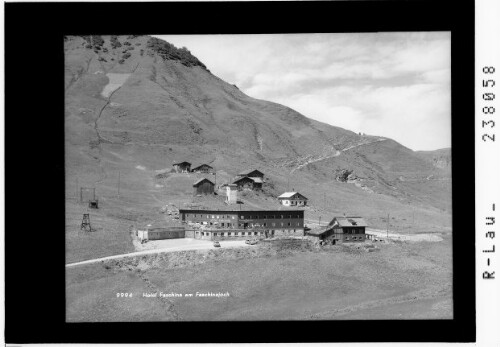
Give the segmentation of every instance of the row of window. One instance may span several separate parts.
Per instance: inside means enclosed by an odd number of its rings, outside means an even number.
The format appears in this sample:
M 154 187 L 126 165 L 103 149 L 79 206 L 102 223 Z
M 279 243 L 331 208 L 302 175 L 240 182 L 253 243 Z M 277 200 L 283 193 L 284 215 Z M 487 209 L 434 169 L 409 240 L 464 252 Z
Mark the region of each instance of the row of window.
M 277 226 L 285 227 L 283 226 L 302 226 L 300 224 L 300 222 L 293 223 L 291 222 L 287 222 L 286 225 L 285 224 L 284 222 L 279 223 L 271 222 L 273 223 L 262 223 L 263 228 L 264 227 L 270 226 L 275 227 L 279 224 L 281 224 Z M 256 223 L 249 223 L 250 228 L 251 227 L 256 226 L 262 226 Z M 240 227 L 244 227 L 244 224 L 240 223 L 239 225 Z
M 344 231 L 344 234 L 359 234 L 363 233 L 363 229 L 361 228 L 353 228 L 349 229 L 345 229 Z
M 251 235 L 258 236 L 263 235 L 266 233 L 258 231 L 260 232 L 253 231 L 255 232 L 213 232 L 213 236 L 222 236 L 220 237 L 227 236 L 253 236 Z M 291 232 L 296 233 L 296 229 L 291 229 L 289 230 L 284 230 L 284 232 L 291 233 Z M 202 237 L 203 236 L 210 236 L 210 232 L 201 232 Z M 270 232 L 273 236 L 275 231 L 276 230 L 271 230 Z
M 288 219 L 297 218 L 297 219 L 301 218 L 300 215 L 268 215 L 270 216 L 264 215 L 260 215 L 262 216 L 247 216 L 246 219 Z M 245 219 L 245 216 L 241 215 L 243 216 L 240 216 L 240 219 Z
M 266 227 L 270 226 L 274 227 L 278 226 L 285 227 L 297 226 L 299 227 L 301 226 L 301 222 L 294 222 L 296 223 L 289 222 L 285 223 L 285 222 L 278 223 L 272 222 L 274 223 L 268 223 L 266 222 L 261 224 L 257 223 L 240 223 L 238 224 L 234 223 L 234 225 L 239 225 L 237 226 L 241 228 L 256 227 Z M 214 226 L 219 226 L 223 228 L 231 228 L 233 227 L 233 223 L 229 223 L 223 222 L 220 223 L 216 222 L 212 223 L 202 222 L 202 224 L 207 225 Z
M 246 236 L 251 236 L 252 234 L 256 236 L 258 235 L 262 235 L 264 233 L 260 232 L 217 232 L 213 232 L 213 235 L 216 236 L 243 236 L 248 235 Z M 204 236 L 210 236 L 210 232 L 201 232 L 201 235 Z
M 248 216 L 246 217 L 242 215 L 239 219 L 284 219 L 301 218 L 300 215 L 273 215 L 265 216 L 267 215 L 255 216 Z M 199 215 L 195 214 L 191 215 L 195 218 L 219 219 L 235 219 L 236 215 L 205 215 L 201 214 Z M 190 217 L 190 214 L 186 214 L 186 218 Z
M 234 215 L 221 215 L 223 216 L 217 215 L 206 215 L 207 220 L 208 219 L 212 218 L 210 219 L 235 219 L 236 216 Z M 191 215 L 195 218 L 205 218 L 203 214 L 200 214 L 199 216 L 196 214 Z M 190 214 L 186 214 L 186 217 L 190 217 Z
M 354 236 L 353 235 L 352 240 L 356 240 L 360 239 L 358 240 L 363 240 L 363 237 L 362 236 L 358 237 Z M 346 235 L 345 240 L 349 241 L 347 240 L 350 240 L 349 236 L 347 236 Z
M 305 201 L 294 201 L 284 200 L 284 204 L 287 205 L 304 205 L 305 203 Z

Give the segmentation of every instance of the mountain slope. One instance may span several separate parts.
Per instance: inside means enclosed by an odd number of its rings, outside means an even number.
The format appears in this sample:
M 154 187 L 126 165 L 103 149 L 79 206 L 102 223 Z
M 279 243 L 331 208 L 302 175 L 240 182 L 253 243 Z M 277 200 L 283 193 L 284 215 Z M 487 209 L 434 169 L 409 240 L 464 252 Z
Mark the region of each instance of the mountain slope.
M 186 49 L 178 49 L 160 40 L 145 36 L 65 37 L 66 72 L 65 76 L 66 106 L 65 112 L 67 192 L 69 202 L 77 195 L 77 187 L 95 187 L 103 204 L 103 226 L 108 218 L 129 217 L 132 225 L 165 218 L 157 211 L 167 203 L 183 204 L 197 202 L 191 195 L 190 182 L 196 181 L 197 175 L 159 178 L 158 174 L 169 170 L 174 161 L 186 160 L 194 164 L 208 163 L 217 169 L 217 184 L 226 183 L 240 171 L 253 168 L 263 171 L 269 179 L 265 193 L 247 193 L 246 204 L 272 207 L 277 205 L 276 196 L 287 190 L 296 189 L 309 198 L 311 206 L 305 217 L 329 219 L 339 213 L 362 214 L 374 226 L 384 227 L 387 211 L 394 211 L 394 228 L 409 228 L 409 217 L 418 210 L 420 229 L 451 227 L 451 182 L 449 173 L 417 153 L 392 140 L 375 136 L 361 136 L 351 131 L 315 121 L 285 106 L 252 98 L 214 75 Z M 68 221 L 68 225 L 74 225 L 81 216 L 75 204 L 75 221 Z M 341 179 L 346 172 L 352 173 L 349 179 Z
M 435 167 L 447 170 L 451 170 L 451 148 L 443 148 L 445 149 L 440 149 L 432 151 L 417 151 L 416 153 L 423 159 L 427 161 L 432 163 Z

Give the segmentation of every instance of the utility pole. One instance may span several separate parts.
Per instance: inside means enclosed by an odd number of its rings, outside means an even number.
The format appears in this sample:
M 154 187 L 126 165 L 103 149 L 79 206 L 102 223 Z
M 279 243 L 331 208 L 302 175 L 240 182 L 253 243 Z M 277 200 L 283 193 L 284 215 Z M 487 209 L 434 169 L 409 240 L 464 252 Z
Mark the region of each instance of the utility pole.
M 387 239 L 389 239 L 388 235 L 389 225 L 389 218 L 390 216 L 388 212 L 387 221 Z
M 120 170 L 118 173 L 118 199 L 120 196 Z
M 76 177 L 76 199 L 78 200 L 79 191 L 78 182 L 78 177 Z
M 287 191 L 289 191 L 289 178 L 291 177 L 287 176 Z

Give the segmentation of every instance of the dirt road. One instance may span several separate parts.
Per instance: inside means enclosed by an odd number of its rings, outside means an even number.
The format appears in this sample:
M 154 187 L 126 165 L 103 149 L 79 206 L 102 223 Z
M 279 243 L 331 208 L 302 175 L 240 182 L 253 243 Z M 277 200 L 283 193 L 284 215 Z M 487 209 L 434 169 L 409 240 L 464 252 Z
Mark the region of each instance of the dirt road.
M 66 264 L 66 267 L 74 267 L 74 266 L 90 264 L 108 260 L 117 259 L 128 257 L 132 257 L 149 254 L 194 250 L 202 250 L 214 248 L 212 241 L 188 239 L 173 239 L 171 245 L 164 243 L 164 248 L 146 250 L 124 254 L 116 255 L 100 258 L 92 259 L 74 263 Z M 238 240 L 234 241 L 220 241 L 221 248 L 251 247 L 244 242 L 244 240 Z M 178 242 L 186 240 L 186 242 Z M 154 240 L 149 242 L 155 242 Z

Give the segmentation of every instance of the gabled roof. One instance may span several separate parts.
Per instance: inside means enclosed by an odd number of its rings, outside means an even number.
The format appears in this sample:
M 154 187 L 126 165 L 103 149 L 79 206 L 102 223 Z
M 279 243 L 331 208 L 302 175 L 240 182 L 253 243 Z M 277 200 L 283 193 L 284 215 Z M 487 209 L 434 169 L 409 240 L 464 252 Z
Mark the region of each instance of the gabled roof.
M 242 181 L 243 180 L 249 180 L 253 182 L 255 181 L 252 178 L 244 176 L 245 177 L 241 177 L 233 181 L 232 183 L 235 184 L 238 182 Z
M 243 176 L 249 175 L 250 174 L 256 172 L 261 173 L 259 174 L 263 175 L 265 174 L 260 171 L 255 169 L 251 170 L 244 171 L 239 173 L 238 175 Z
M 317 236 L 322 234 L 328 230 L 330 229 L 328 228 L 320 228 L 316 229 L 312 229 L 305 232 L 305 234 L 313 235 Z
M 193 170 L 200 169 L 198 168 L 204 167 L 208 167 L 213 169 L 213 167 L 207 164 L 202 164 L 192 169 Z
M 350 227 L 354 226 L 365 227 L 367 226 L 367 224 L 362 217 L 334 217 L 332 221 L 331 220 L 330 225 L 334 225 L 336 221 L 340 227 Z
M 191 163 L 184 161 L 182 162 L 174 163 L 171 165 L 177 165 L 186 164 L 190 166 L 191 164 Z
M 306 200 L 309 200 L 306 197 L 301 194 L 297 192 L 286 192 L 282 194 L 277 198 L 280 199 L 285 199 L 292 198 L 296 195 L 300 195 L 296 198 L 302 198 Z
M 258 177 L 248 177 L 251 179 L 256 183 L 263 183 L 263 182 L 262 178 Z
M 197 181 L 193 184 L 193 187 L 197 186 L 204 181 L 207 181 L 213 185 L 214 185 L 214 183 L 208 179 L 207 178 L 203 178 Z

